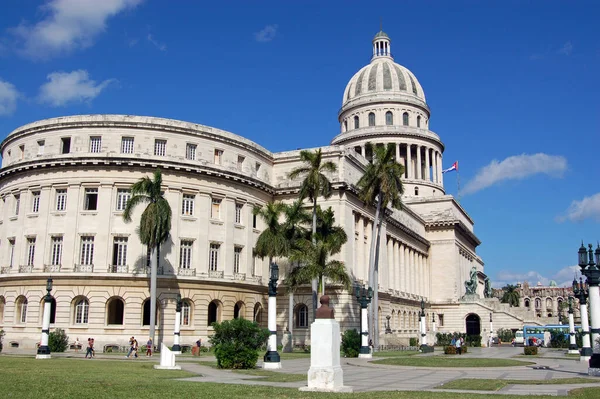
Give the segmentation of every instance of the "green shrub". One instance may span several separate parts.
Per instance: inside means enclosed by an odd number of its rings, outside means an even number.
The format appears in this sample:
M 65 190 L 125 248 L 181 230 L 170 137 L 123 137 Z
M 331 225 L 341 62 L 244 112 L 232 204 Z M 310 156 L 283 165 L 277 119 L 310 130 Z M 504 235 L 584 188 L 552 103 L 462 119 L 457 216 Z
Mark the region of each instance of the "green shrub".
M 113 348 L 109 346 L 110 347 L 107 347 L 105 352 L 107 353 L 111 353 L 113 352 Z
M 481 335 L 467 335 L 465 339 L 465 346 L 477 347 L 481 347 L 481 342 L 482 338 Z
M 496 331 L 498 337 L 502 342 L 506 342 L 510 343 L 515 336 L 515 333 L 510 329 L 501 328 Z
M 534 346 L 528 346 L 524 347 L 524 354 L 527 355 L 537 355 L 538 353 L 538 347 Z
M 456 349 L 454 346 L 450 345 L 444 347 L 444 353 L 449 355 L 453 355 L 457 354 Z
M 568 348 L 569 344 L 569 337 L 565 336 L 564 332 L 551 332 L 551 336 L 550 347 L 555 348 Z
M 200 352 L 206 353 L 210 351 L 210 348 L 205 346 L 201 346 L 200 348 Z
M 414 346 L 418 346 L 418 338 L 414 337 L 410 337 L 412 338 L 409 338 L 409 346 L 416 347 Z
M 235 319 L 213 324 L 214 334 L 209 340 L 214 349 L 218 367 L 230 369 L 250 369 L 255 367 L 259 356 L 258 350 L 265 344 L 270 334 L 269 330 L 260 327 L 257 323 L 241 318 Z
M 68 347 L 68 341 L 69 339 L 64 330 L 57 328 L 54 332 L 50 332 L 48 345 L 51 352 L 64 352 Z
M 441 346 L 447 346 L 451 345 L 453 339 L 461 338 L 465 338 L 466 341 L 466 334 L 464 333 L 453 332 L 455 333 L 436 333 L 436 345 Z
M 341 349 L 345 356 L 346 357 L 358 357 L 361 344 L 361 337 L 359 333 L 354 329 L 346 330 L 342 336 Z

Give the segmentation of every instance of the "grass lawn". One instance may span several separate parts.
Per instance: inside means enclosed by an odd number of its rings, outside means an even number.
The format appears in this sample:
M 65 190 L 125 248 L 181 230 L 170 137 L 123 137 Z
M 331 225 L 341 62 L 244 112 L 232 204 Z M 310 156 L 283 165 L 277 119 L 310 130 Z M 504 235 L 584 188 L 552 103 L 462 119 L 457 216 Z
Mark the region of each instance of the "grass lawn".
M 487 391 L 496 391 L 503 388 L 508 385 L 518 384 L 535 385 L 575 384 L 592 383 L 598 382 L 598 378 L 560 378 L 562 379 L 542 380 L 521 380 L 499 379 L 457 379 L 436 388 L 441 389 L 482 390 Z
M 371 363 L 404 366 L 427 367 L 497 367 L 520 366 L 524 366 L 534 364 L 534 363 L 508 359 L 491 359 L 471 358 L 449 357 L 440 356 L 418 357 L 393 357 L 374 361 Z
M 233 372 L 247 375 L 263 377 L 259 381 L 268 382 L 290 382 L 307 381 L 307 374 L 289 374 L 282 372 L 277 372 L 268 370 L 256 369 L 251 369 L 249 370 L 235 370 Z
M 344 399 L 371 399 L 375 397 L 382 399 L 400 398 L 405 399 L 462 399 L 466 397 L 464 393 L 428 392 L 389 392 L 345 394 L 308 393 L 292 389 L 261 386 L 236 385 L 180 381 L 176 379 L 192 376 L 186 371 L 153 370 L 151 363 L 116 360 L 94 360 L 59 358 L 44 360 L 4 356 L 0 356 L 0 397 L 25 399 L 32 398 L 72 398 L 81 399 L 94 398 L 153 399 L 198 397 L 205 399 L 221 398 L 234 399 L 262 398 L 319 399 L 339 398 Z M 598 389 L 582 389 L 569 397 L 580 399 L 597 399 Z M 469 399 L 485 399 L 488 395 L 468 394 Z M 507 396 L 498 397 L 498 399 L 523 399 L 522 396 Z M 536 396 L 536 399 L 554 399 L 549 396 Z M 351 385 L 351 381 L 346 382 Z
M 373 357 L 377 357 L 375 358 L 382 357 L 403 357 L 416 355 L 420 353 L 421 352 L 415 351 L 379 351 L 373 353 Z

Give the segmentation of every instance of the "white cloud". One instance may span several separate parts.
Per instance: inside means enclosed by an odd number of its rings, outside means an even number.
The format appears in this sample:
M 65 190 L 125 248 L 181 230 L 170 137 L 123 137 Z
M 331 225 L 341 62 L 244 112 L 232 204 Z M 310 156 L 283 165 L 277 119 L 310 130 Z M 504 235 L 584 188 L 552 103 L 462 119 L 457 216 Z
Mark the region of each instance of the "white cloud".
M 98 35 L 106 29 L 106 23 L 109 18 L 128 8 L 133 8 L 144 0 L 50 0 L 40 8 L 45 16 L 44 19 L 33 25 L 22 23 L 11 30 L 17 39 L 18 51 L 25 56 L 36 59 L 44 59 L 57 54 L 91 46 Z
M 87 70 L 76 70 L 69 73 L 65 72 L 56 72 L 50 73 L 47 77 L 49 81 L 40 87 L 40 91 L 39 100 L 52 106 L 63 106 L 69 103 L 78 102 L 89 102 L 99 95 L 106 87 L 117 80 L 109 79 L 98 84 L 89 78 Z
M 567 159 L 561 156 L 554 156 L 541 153 L 530 155 L 525 154 L 509 157 L 500 162 L 495 159 L 488 165 L 479 170 L 475 177 L 467 183 L 462 194 L 471 194 L 491 186 L 505 180 L 518 180 L 527 178 L 536 174 L 545 174 L 554 177 L 562 177 L 563 172 L 567 169 Z
M 147 35 L 147 40 L 151 43 L 157 48 L 161 51 L 166 51 L 167 47 L 166 44 L 158 42 L 159 41 L 155 40 L 151 33 Z
M 256 41 L 261 42 L 268 42 L 272 41 L 275 37 L 277 33 L 277 30 L 278 26 L 276 25 L 268 25 L 258 32 L 254 32 L 255 39 Z
M 562 268 L 557 272 L 548 276 L 545 276 L 536 271 L 531 271 L 520 273 L 505 271 L 501 271 L 497 273 L 496 278 L 492 280 L 492 286 L 495 288 L 501 288 L 509 284 L 515 285 L 518 283 L 528 282 L 530 286 L 534 286 L 538 284 L 538 281 L 543 286 L 549 286 L 550 282 L 553 281 L 560 287 L 571 286 L 573 278 L 580 275 L 580 269 L 578 265 L 573 265 Z
M 572 43 L 569 41 L 568 41 L 558 50 L 558 54 L 565 55 L 569 55 L 572 53 L 573 47 Z
M 585 220 L 586 219 L 593 219 L 600 222 L 600 192 L 589 197 L 584 197 L 581 201 L 575 200 L 572 202 L 564 215 L 558 217 L 557 220 L 561 222 L 568 220 L 576 222 Z
M 4 116 L 11 115 L 16 109 L 17 101 L 19 94 L 14 85 L 1 79 L 0 80 L 0 116 Z

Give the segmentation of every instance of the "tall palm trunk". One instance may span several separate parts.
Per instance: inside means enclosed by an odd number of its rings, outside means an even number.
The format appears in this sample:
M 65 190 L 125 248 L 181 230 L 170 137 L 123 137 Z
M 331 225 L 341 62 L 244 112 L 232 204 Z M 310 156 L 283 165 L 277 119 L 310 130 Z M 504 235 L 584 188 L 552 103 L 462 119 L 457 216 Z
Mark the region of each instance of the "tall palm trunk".
M 158 246 L 156 246 L 152 249 L 151 256 L 151 266 L 150 289 L 150 317 L 149 336 L 154 344 L 156 343 L 155 338 L 156 313 L 157 285 L 157 278 L 158 256 Z
M 318 296 L 318 288 L 319 282 L 316 278 L 311 281 L 312 291 L 312 304 L 313 309 L 312 320 L 315 321 L 316 317 L 317 304 Z M 316 243 L 316 239 L 317 217 L 317 197 L 315 196 L 313 200 L 312 225 L 312 242 L 314 246 Z
M 374 349 L 378 351 L 379 340 L 380 322 L 378 302 L 378 289 L 375 289 L 373 295 L 373 299 L 375 312 L 374 337 Z M 378 282 L 380 250 L 380 246 L 381 230 L 383 222 L 383 218 L 380 213 L 380 220 L 378 225 L 376 243 L 376 247 L 374 265 L 374 280 L 378 287 Z
M 369 285 L 373 290 L 373 298 L 370 304 L 370 315 L 369 319 L 371 335 L 375 343 L 377 331 L 377 318 L 378 306 L 377 302 L 378 298 L 377 291 L 378 293 L 378 281 L 375 277 L 379 275 L 376 273 L 375 262 L 376 248 L 378 244 L 377 236 L 378 232 L 378 225 L 381 211 L 382 193 L 378 193 L 378 198 L 374 222 L 372 230 L 369 263 Z

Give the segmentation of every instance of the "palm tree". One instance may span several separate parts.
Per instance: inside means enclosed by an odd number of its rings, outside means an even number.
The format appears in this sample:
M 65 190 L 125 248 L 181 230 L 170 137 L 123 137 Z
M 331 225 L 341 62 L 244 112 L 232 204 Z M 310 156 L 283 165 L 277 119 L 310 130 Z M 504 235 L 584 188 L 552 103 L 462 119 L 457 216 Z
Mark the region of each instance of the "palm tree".
M 313 205 L 312 216 L 312 243 L 316 244 L 317 210 L 317 199 L 320 195 L 328 199 L 331 195 L 331 184 L 325 173 L 333 173 L 338 170 L 336 164 L 330 161 L 323 162 L 321 149 L 319 148 L 313 152 L 306 150 L 300 151 L 300 158 L 304 165 L 296 168 L 289 173 L 289 178 L 292 179 L 302 176 L 304 177 L 300 191 L 300 199 L 309 198 Z M 312 280 L 313 318 L 317 307 L 316 298 L 317 300 L 317 291 L 316 280 Z
M 123 213 L 123 220 L 128 223 L 131 222 L 132 212 L 138 204 L 148 204 L 142 213 L 138 230 L 141 243 L 151 248 L 151 268 L 150 291 L 151 291 L 149 336 L 155 343 L 156 305 L 157 276 L 158 260 L 160 245 L 168 239 L 171 227 L 171 218 L 172 214 L 171 207 L 161 191 L 162 179 L 162 174 L 159 168 L 154 172 L 153 179 L 145 176 L 131 186 L 131 197 L 128 201 Z
M 255 207 L 252 212 L 261 218 L 266 226 L 257 239 L 253 255 L 261 259 L 267 257 L 269 261 L 269 266 L 272 262 L 274 257 L 283 256 L 289 253 L 290 245 L 284 234 L 283 226 L 280 222 L 280 217 L 285 209 L 285 205 L 280 202 L 269 202 L 263 207 Z
M 506 286 L 502 288 L 504 292 L 502 297 L 501 300 L 502 303 L 507 303 L 514 307 L 518 307 L 519 305 L 520 294 L 517 290 L 517 286 L 511 284 L 507 284 Z
M 322 240 L 329 246 L 332 255 L 340 252 L 342 247 L 347 241 L 347 235 L 344 229 L 340 226 L 334 225 L 335 221 L 334 213 L 331 207 L 330 207 L 323 212 L 319 206 L 317 213 L 318 214 L 316 235 L 318 240 Z
M 372 161 L 367 166 L 364 174 L 357 183 L 359 190 L 359 196 L 365 203 L 376 207 L 375 220 L 372 231 L 369 261 L 369 283 L 374 292 L 371 304 L 370 318 L 375 346 L 378 347 L 379 327 L 377 322 L 378 302 L 378 267 L 377 256 L 379 248 L 379 241 L 383 215 L 388 205 L 398 210 L 402 209 L 401 195 L 405 192 L 401 179 L 404 173 L 404 167 L 395 160 L 395 144 L 389 142 L 386 146 L 380 145 L 374 146 L 369 142 L 365 147 L 373 153 Z

